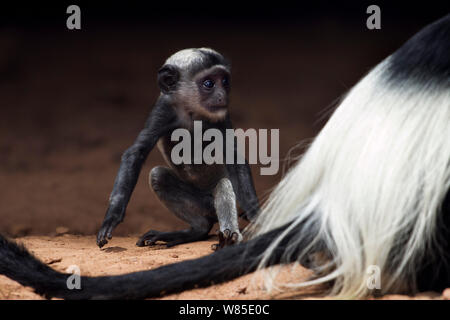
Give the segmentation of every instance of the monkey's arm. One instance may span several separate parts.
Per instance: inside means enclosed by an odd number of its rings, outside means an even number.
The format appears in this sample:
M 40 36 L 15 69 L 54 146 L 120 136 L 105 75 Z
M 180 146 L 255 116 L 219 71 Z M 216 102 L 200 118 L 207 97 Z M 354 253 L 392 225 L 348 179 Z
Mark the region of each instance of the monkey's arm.
M 172 107 L 166 105 L 162 102 L 158 101 L 146 122 L 144 129 L 141 130 L 132 146 L 127 149 L 122 155 L 120 167 L 114 183 L 114 186 L 109 199 L 109 205 L 103 222 L 97 236 L 97 243 L 99 247 L 104 246 L 112 236 L 112 232 L 117 225 L 123 221 L 127 205 L 137 182 L 142 166 L 149 153 L 153 148 L 160 137 L 166 134 L 175 127 L 176 118 Z
M 215 209 L 218 220 L 219 228 L 218 237 L 219 235 L 219 242 L 217 245 L 213 245 L 213 249 L 218 249 L 228 245 L 238 243 L 242 241 L 242 236 L 239 230 L 238 217 L 236 207 L 236 198 L 231 181 L 227 178 L 222 178 L 216 186 L 213 192 Z
M 252 174 L 247 159 L 244 164 L 237 164 L 237 140 L 235 136 L 234 141 L 234 164 L 226 164 L 227 171 L 233 187 L 239 205 L 244 212 L 241 216 L 251 221 L 256 217 L 260 209 L 258 200 L 253 182 Z M 232 125 L 229 117 L 226 121 L 226 129 L 232 129 Z

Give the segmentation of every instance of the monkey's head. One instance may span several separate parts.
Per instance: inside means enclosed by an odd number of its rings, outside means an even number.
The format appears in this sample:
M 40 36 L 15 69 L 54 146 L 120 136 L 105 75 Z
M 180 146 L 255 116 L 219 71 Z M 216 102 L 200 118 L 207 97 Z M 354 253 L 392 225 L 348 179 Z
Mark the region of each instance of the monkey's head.
M 228 111 L 229 95 L 231 87 L 231 82 L 230 65 L 220 53 L 208 48 L 200 48 L 196 49 L 188 49 L 182 50 L 169 57 L 158 73 L 158 84 L 163 95 L 168 95 L 172 98 L 176 107 L 181 108 L 189 113 L 214 122 L 219 121 L 224 119 Z

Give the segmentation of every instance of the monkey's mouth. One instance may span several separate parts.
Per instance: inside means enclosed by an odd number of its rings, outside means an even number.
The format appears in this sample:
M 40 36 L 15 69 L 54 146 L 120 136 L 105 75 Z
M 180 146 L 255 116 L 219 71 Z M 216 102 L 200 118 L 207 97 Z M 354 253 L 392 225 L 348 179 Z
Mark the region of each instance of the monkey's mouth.
M 208 106 L 206 107 L 208 111 L 212 112 L 216 112 L 228 109 L 226 105 L 216 105 L 214 106 Z

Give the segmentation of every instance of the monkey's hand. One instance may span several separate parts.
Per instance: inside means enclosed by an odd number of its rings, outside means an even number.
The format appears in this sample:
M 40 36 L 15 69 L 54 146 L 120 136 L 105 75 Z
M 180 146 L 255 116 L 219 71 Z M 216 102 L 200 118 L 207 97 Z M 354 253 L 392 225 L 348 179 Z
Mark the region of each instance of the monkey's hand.
M 236 244 L 242 241 L 243 238 L 240 232 L 238 231 L 233 232 L 228 229 L 227 229 L 223 231 L 223 232 L 219 230 L 218 233 L 219 238 L 219 242 L 218 244 L 214 244 L 211 246 L 212 250 L 216 251 L 227 246 L 231 245 Z
M 122 210 L 118 210 L 112 207 L 109 207 L 105 216 L 105 218 L 99 231 L 97 237 L 97 244 L 100 248 L 107 244 L 112 237 L 112 232 L 118 224 L 122 222 L 124 217 L 124 213 Z

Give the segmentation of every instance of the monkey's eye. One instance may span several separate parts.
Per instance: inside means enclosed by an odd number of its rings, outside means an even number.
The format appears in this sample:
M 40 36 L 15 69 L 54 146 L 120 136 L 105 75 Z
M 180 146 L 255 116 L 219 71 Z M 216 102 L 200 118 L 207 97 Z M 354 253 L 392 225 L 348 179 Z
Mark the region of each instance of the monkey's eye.
M 228 87 L 229 85 L 229 80 L 226 76 L 225 78 L 223 78 L 222 82 L 223 86 Z
M 203 84 L 204 87 L 210 89 L 214 87 L 214 82 L 212 80 L 208 79 L 204 81 Z

